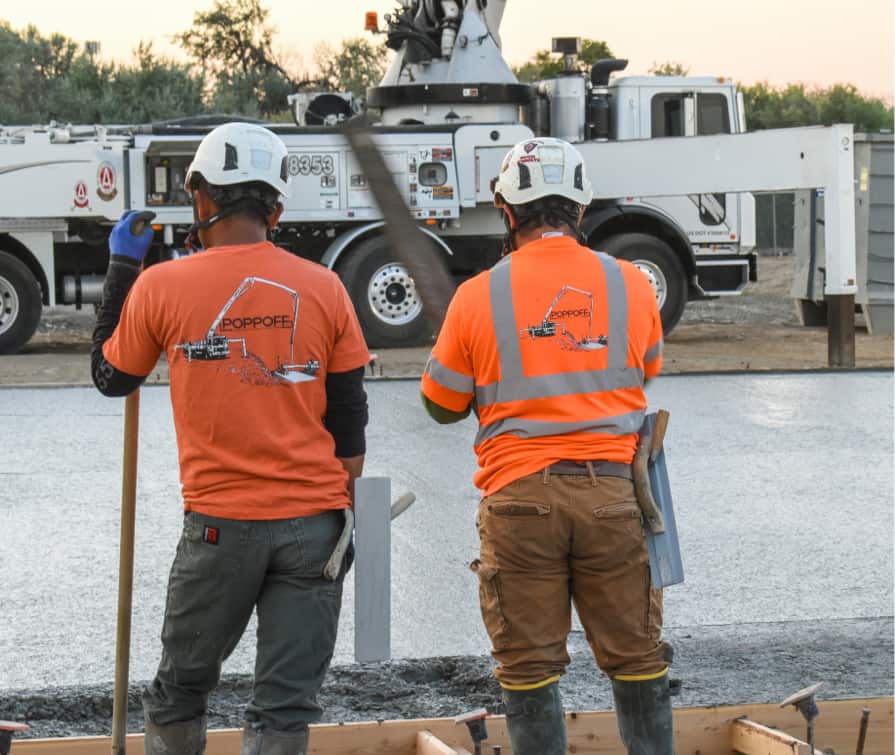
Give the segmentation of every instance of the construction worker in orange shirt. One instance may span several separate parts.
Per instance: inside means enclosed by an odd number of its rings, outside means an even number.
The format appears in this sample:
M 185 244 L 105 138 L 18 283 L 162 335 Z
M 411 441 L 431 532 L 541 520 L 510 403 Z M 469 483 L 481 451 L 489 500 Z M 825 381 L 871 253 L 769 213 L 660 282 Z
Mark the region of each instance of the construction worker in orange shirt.
M 663 338 L 659 310 L 647 278 L 633 265 L 585 247 L 578 226 L 593 196 L 583 159 L 573 146 L 555 138 L 534 138 L 517 144 L 506 156 L 495 184 L 495 203 L 506 222 L 506 256 L 491 269 L 461 284 L 452 300 L 422 380 L 423 403 L 438 423 L 458 422 L 475 409 L 479 427 L 474 443 L 480 469 L 473 479 L 484 494 L 476 514 L 481 556 L 470 565 L 479 577 L 481 613 L 491 640 L 514 755 L 559 755 L 566 752 L 566 735 L 558 682 L 569 662 L 567 642 L 574 603 L 599 667 L 611 678 L 621 738 L 631 755 L 672 755 L 673 743 L 668 667 L 670 647 L 661 640 L 662 596 L 651 584 L 646 542 L 630 469 L 646 407 L 644 383 L 661 372 Z
M 219 679 L 222 663 L 237 645 L 254 610 L 259 618 L 253 694 L 247 708 L 241 755 L 307 755 L 309 723 L 321 717 L 317 696 L 334 651 L 344 575 L 350 564 L 350 551 L 334 580 L 324 576 L 324 569 L 342 532 L 353 480 L 362 473 L 367 405 L 362 376 L 369 357 L 353 307 L 336 274 L 278 248 L 266 238 L 279 219 L 288 190 L 287 150 L 279 136 L 257 125 L 232 123 L 215 128 L 203 139 L 188 170 L 184 186 L 193 201 L 196 234 L 203 251 L 140 271 L 154 234 L 142 214 L 125 213 L 110 235 L 111 259 L 93 341 L 92 371 L 95 384 L 104 395 L 121 396 L 136 390 L 164 351 L 168 362 L 185 513 L 183 531 L 171 571 L 162 634 L 163 652 L 157 675 L 143 695 L 146 755 L 200 755 L 205 749 L 207 698 Z

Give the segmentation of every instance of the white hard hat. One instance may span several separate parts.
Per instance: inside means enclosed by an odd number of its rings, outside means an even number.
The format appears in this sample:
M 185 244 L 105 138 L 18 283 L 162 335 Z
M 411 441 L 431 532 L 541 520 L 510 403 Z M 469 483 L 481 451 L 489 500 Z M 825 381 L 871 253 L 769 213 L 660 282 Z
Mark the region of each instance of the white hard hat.
M 185 189 L 190 192 L 190 182 L 194 174 L 200 174 L 208 184 L 215 186 L 227 186 L 251 182 L 262 182 L 273 188 L 283 197 L 288 197 L 287 149 L 282 140 L 271 131 L 258 125 L 236 122 L 218 126 L 203 138 L 186 173 Z
M 494 193 L 500 195 L 509 205 L 522 205 L 549 196 L 559 196 L 567 198 L 580 205 L 586 206 L 590 204 L 593 194 L 591 184 L 587 177 L 584 161 L 577 149 L 567 142 L 553 137 L 539 137 L 519 142 L 509 151 L 502 162 L 500 173 L 494 187 Z

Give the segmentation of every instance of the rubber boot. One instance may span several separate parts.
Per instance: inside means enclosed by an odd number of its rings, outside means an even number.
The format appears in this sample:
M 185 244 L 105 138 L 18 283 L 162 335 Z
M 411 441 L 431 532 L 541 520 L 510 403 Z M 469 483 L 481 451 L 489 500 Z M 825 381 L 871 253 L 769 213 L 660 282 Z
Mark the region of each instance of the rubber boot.
M 285 732 L 262 728 L 244 727 L 240 755 L 306 755 L 308 750 L 309 734 L 308 730 L 292 732 Z
M 566 755 L 566 731 L 558 683 L 554 683 L 531 690 L 503 690 L 503 699 L 506 715 L 506 721 L 513 755 Z
M 163 725 L 158 725 L 152 722 L 150 718 L 145 718 L 144 749 L 145 755 L 203 755 L 206 744 L 206 719 L 204 715 L 190 720 Z
M 668 674 L 658 678 L 644 681 L 622 681 L 613 679 L 612 684 L 618 724 L 620 735 L 629 755 L 674 755 L 672 708 L 671 706 Z

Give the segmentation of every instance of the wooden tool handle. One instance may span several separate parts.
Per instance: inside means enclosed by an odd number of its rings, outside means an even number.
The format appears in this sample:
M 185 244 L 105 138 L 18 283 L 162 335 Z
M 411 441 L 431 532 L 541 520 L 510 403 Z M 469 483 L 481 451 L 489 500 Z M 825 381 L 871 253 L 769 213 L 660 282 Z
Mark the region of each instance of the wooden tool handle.
M 129 657 L 131 629 L 135 526 L 138 440 L 139 426 L 139 389 L 127 396 L 125 404 L 124 443 L 119 569 L 117 631 L 111 748 L 113 755 L 124 755 L 126 749 L 128 688 L 129 680 Z
M 655 423 L 651 438 L 649 456 L 649 462 L 654 463 L 662 449 L 670 415 L 667 410 L 661 409 L 657 411 Z

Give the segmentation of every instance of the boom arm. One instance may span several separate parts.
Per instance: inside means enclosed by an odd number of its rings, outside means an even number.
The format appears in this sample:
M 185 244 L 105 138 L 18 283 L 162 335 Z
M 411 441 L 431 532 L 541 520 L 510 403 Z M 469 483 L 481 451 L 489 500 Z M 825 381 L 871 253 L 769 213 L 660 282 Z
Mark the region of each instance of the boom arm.
M 825 198 L 826 295 L 854 295 L 857 291 L 856 280 L 853 127 L 847 124 L 828 127 L 811 127 L 708 136 L 585 143 L 575 145 L 589 165 L 597 165 L 601 168 L 591 177 L 595 198 L 638 197 L 737 192 L 764 192 L 803 189 L 823 189 Z M 476 151 L 482 164 L 497 164 L 505 151 L 501 148 L 486 148 Z

